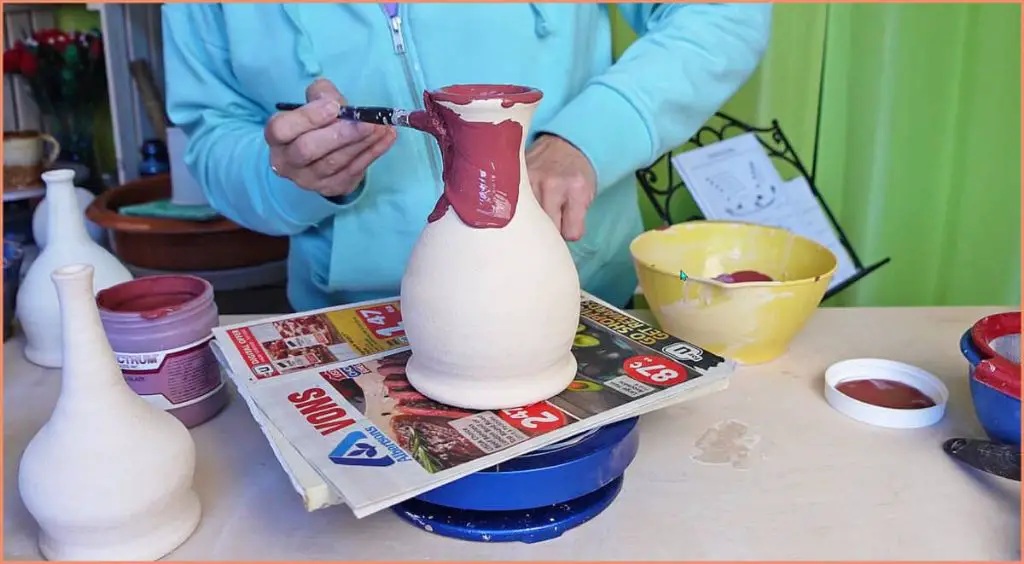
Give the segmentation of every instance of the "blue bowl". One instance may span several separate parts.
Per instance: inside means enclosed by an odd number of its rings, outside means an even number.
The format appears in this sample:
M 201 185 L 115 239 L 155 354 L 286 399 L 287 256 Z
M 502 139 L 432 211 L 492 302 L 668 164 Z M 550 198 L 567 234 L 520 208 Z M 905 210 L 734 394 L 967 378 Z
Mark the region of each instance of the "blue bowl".
M 985 360 L 973 341 L 970 329 L 962 335 L 960 342 L 960 350 L 969 363 L 970 387 L 975 413 L 986 433 L 993 441 L 1021 446 L 1021 400 L 978 380 L 975 376 L 976 367 Z
M 20 274 L 24 253 L 22 245 L 6 238 L 3 243 L 3 290 L 4 294 L 3 311 L 3 337 L 4 341 L 11 337 L 16 298 L 20 282 Z

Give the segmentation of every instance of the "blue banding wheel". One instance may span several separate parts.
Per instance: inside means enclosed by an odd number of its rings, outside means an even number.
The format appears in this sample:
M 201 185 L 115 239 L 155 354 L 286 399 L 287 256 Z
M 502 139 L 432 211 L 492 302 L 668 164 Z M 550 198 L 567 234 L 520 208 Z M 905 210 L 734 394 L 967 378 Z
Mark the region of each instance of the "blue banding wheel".
M 514 511 L 478 511 L 447 508 L 413 499 L 398 506 L 394 510 L 401 518 L 427 531 L 444 536 L 463 540 L 483 542 L 515 542 L 534 543 L 552 539 L 592 519 L 609 506 L 621 490 L 622 480 L 621 476 L 601 488 L 577 499 L 540 508 Z
M 636 428 L 637 418 L 631 418 L 577 436 L 503 463 L 496 467 L 472 474 L 421 495 L 414 500 L 455 509 L 482 511 L 511 511 L 541 508 L 578 499 L 604 487 L 620 478 L 637 453 L 639 442 L 639 434 Z

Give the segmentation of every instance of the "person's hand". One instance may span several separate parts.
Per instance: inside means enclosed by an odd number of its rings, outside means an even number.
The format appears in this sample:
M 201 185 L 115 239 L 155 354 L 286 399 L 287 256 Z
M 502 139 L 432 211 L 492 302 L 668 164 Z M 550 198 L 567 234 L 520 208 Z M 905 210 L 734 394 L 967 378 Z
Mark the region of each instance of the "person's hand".
M 560 137 L 549 135 L 540 135 L 526 152 L 526 163 L 531 184 L 535 194 L 542 207 L 551 218 L 565 240 L 578 241 L 584 234 L 586 213 L 595 196 L 596 190 L 596 174 L 588 159 L 574 146 Z
M 329 80 L 319 78 L 306 89 L 307 104 L 296 110 L 277 113 L 269 120 L 264 130 L 265 138 L 270 148 L 270 166 L 276 174 L 292 181 L 301 188 L 317 192 L 326 197 L 333 197 L 351 194 L 361 182 L 367 168 L 393 144 L 398 135 L 393 127 L 339 120 L 337 115 L 341 106 L 347 101 Z

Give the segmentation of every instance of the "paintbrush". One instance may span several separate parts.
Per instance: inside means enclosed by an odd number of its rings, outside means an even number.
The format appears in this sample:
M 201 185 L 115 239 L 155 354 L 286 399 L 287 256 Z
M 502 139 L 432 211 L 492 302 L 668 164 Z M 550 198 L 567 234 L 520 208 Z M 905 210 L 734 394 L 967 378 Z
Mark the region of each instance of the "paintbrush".
M 383 125 L 413 127 L 409 122 L 409 117 L 413 112 L 406 110 L 384 107 L 354 106 L 341 106 L 337 117 L 343 120 L 363 122 Z M 275 108 L 280 111 L 291 111 L 301 108 L 303 104 L 283 103 L 278 103 Z
M 1004 478 L 1021 482 L 1022 467 L 1020 446 L 997 444 L 989 441 L 973 439 L 957 438 L 948 440 L 943 444 L 943 449 L 948 454 L 976 469 Z

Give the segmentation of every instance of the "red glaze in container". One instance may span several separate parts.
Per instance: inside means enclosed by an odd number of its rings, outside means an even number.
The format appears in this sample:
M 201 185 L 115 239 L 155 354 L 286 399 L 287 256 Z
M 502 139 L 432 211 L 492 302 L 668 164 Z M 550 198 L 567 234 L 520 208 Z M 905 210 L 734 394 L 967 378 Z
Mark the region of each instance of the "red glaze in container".
M 105 289 L 97 295 L 97 302 L 106 334 L 127 382 L 139 395 L 178 418 L 188 427 L 199 425 L 216 415 L 227 403 L 227 395 L 219 365 L 210 346 L 213 337 L 212 330 L 218 323 L 218 311 L 213 299 L 213 289 L 209 282 L 197 277 L 184 275 L 146 276 Z

